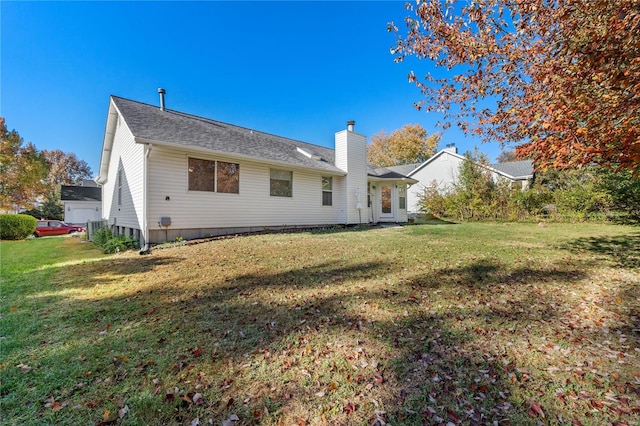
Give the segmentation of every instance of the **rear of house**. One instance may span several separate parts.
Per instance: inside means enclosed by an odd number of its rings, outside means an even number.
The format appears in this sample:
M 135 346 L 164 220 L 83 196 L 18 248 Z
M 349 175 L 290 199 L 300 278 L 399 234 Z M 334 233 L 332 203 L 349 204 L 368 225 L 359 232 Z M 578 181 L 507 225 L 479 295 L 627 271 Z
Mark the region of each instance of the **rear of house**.
M 347 129 L 335 133 L 335 149 L 311 144 L 112 96 L 110 102 L 98 181 L 103 186 L 103 216 L 117 233 L 132 236 L 143 244 L 169 241 L 180 237 L 188 239 L 268 229 L 366 223 L 373 221 L 406 221 L 406 184 L 414 181 L 403 176 L 368 166 L 366 162 L 366 138 L 354 131 L 355 122 L 348 122 Z

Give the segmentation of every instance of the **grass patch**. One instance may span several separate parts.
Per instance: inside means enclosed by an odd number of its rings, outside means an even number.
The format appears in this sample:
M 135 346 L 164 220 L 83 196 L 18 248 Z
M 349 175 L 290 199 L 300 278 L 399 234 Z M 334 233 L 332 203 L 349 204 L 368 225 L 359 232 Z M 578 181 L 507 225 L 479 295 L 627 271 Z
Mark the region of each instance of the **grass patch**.
M 608 225 L 463 224 L 445 225 L 422 224 L 398 228 L 334 232 L 260 235 L 157 250 L 144 257 L 132 252 L 106 256 L 93 247 L 71 238 L 49 238 L 0 244 L 2 267 L 2 348 L 0 400 L 3 424 L 188 424 L 218 424 L 235 414 L 238 424 L 371 424 L 377 419 L 393 424 L 585 424 L 637 423 L 640 412 L 640 274 L 637 267 L 638 228 Z

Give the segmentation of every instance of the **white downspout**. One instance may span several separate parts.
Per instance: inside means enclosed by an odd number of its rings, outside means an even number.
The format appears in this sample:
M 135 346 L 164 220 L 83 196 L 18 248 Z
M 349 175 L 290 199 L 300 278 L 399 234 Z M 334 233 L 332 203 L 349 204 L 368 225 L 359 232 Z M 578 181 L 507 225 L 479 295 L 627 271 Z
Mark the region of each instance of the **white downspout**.
M 149 180 L 148 175 L 149 170 L 148 163 L 148 159 L 153 146 L 153 145 L 149 143 L 144 145 L 143 175 L 143 193 L 142 232 L 144 242 L 144 246 L 141 247 L 140 254 L 147 254 L 150 250 L 148 220 L 148 184 Z

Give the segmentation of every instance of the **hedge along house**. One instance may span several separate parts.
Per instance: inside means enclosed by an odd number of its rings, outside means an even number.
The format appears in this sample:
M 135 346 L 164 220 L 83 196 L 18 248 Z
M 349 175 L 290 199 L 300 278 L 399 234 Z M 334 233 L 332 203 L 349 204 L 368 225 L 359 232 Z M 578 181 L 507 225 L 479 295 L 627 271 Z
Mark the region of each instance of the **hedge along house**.
M 102 186 L 102 205 L 103 217 L 116 233 L 135 237 L 143 245 L 174 240 L 179 237 L 188 239 L 272 229 L 385 222 L 407 222 L 406 185 L 417 181 L 389 170 L 368 165 L 366 161 L 366 137 L 354 131 L 354 121 L 347 122 L 347 128 L 335 134 L 335 150 L 164 108 L 164 90 L 160 88 L 160 108 L 111 95 L 97 182 Z

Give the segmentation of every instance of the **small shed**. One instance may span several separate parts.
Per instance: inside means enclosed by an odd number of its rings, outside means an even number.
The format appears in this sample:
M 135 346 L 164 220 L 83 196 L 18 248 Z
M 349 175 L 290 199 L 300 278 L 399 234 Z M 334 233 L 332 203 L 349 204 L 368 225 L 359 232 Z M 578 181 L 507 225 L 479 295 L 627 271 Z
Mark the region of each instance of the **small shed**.
M 64 206 L 64 221 L 69 224 L 86 225 L 87 222 L 100 220 L 102 217 L 102 190 L 94 182 L 92 186 L 88 185 L 84 186 L 67 186 L 63 185 L 61 188 L 61 200 Z

